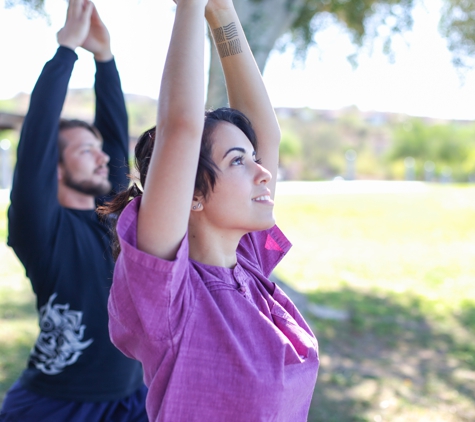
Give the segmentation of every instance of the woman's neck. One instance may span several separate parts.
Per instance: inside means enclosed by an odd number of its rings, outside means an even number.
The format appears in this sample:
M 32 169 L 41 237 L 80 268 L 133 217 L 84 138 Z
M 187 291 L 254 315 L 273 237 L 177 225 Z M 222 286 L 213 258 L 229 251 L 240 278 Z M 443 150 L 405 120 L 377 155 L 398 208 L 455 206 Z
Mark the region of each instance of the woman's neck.
M 189 253 L 189 257 L 194 260 L 207 265 L 229 268 L 234 268 L 237 262 L 236 254 L 236 250 L 243 233 L 232 232 L 228 231 L 224 232 L 213 227 L 205 227 L 202 225 L 196 226 L 190 223 L 188 230 Z

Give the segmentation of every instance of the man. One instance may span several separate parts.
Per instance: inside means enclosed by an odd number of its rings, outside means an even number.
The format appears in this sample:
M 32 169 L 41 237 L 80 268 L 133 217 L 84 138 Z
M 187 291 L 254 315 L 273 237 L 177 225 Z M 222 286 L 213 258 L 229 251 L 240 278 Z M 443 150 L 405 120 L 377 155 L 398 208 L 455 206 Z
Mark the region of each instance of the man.
M 9 243 L 23 264 L 37 298 L 40 332 L 29 358 L 27 367 L 7 394 L 0 416 L 0 421 L 47 422 L 146 421 L 145 402 L 146 389 L 143 384 L 141 364 L 126 357 L 111 344 L 108 332 L 107 302 L 113 269 L 108 227 L 100 221 L 95 211 L 96 205 L 105 199 L 104 195 L 127 186 L 128 130 L 127 116 L 119 77 L 111 51 L 109 34 L 92 3 L 87 0 L 70 0 L 65 26 L 57 33 L 59 46 L 55 56 L 45 66 L 31 95 L 30 106 L 22 129 L 9 209 Z M 75 50 L 79 46 L 94 54 L 96 66 L 96 113 L 94 126 L 78 120 L 59 120 L 76 57 Z

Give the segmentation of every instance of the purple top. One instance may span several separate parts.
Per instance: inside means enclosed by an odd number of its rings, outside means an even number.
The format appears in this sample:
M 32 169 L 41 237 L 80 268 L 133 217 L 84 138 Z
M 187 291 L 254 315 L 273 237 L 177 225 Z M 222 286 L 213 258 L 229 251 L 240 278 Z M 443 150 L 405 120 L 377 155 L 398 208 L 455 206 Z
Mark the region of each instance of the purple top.
M 232 269 L 210 266 L 189 259 L 187 237 L 182 241 L 175 260 L 167 261 L 140 251 L 136 246 L 137 216 L 141 198 L 136 198 L 123 211 L 117 226 L 122 251 L 116 263 L 109 303 L 109 328 L 112 341 L 125 354 L 143 363 L 145 383 L 149 387 L 147 410 L 151 422 L 160 421 L 205 421 L 209 422 L 258 421 L 306 421 L 319 366 L 317 341 L 301 315 L 284 292 L 267 278 L 275 266 L 290 248 L 290 243 L 277 227 L 243 236 L 237 250 L 237 265 Z

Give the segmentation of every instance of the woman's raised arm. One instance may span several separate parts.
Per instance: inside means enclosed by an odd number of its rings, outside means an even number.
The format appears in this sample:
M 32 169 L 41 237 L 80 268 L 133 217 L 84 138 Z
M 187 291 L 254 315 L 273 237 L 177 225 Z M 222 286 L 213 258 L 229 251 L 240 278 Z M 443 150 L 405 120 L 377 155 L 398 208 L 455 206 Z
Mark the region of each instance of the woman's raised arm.
M 232 0 L 209 0 L 206 9 L 206 16 L 221 62 L 224 71 L 230 107 L 234 108 L 242 112 L 250 119 L 256 133 L 258 141 L 257 158 L 261 159 L 264 167 L 272 173 L 272 180 L 267 184 L 274 197 L 278 166 L 280 135 L 280 129 L 275 114 L 260 73 L 233 5 Z
M 174 259 L 180 243 L 186 233 L 193 194 L 203 128 L 204 112 L 204 9 L 208 0 L 178 0 L 174 25 L 161 83 L 158 106 L 156 138 L 138 218 L 137 238 L 138 248 L 150 254 L 169 260 Z

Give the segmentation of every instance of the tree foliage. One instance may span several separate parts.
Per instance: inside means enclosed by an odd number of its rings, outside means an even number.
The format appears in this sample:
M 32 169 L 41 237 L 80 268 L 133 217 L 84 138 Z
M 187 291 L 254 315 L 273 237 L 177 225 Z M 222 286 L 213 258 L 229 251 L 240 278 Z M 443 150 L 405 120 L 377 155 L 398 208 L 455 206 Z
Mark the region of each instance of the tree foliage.
M 404 32 L 412 28 L 413 21 L 411 13 L 415 0 L 307 0 L 299 12 L 290 28 L 291 42 L 296 48 L 296 52 L 299 57 L 304 57 L 308 49 L 314 42 L 314 34 L 327 24 L 329 16 L 347 28 L 353 42 L 357 45 L 361 45 L 366 37 L 376 36 L 378 27 L 384 26 L 388 29 L 384 42 L 386 52 L 390 52 L 391 38 L 396 34 Z
M 386 128 L 381 125 L 375 125 L 367 121 L 361 112 L 352 106 L 334 113 L 308 109 L 276 109 L 283 136 L 280 151 L 280 160 L 281 176 L 286 180 L 328 180 L 340 175 L 346 177 L 347 169 L 345 154 L 350 148 L 357 153 L 356 170 L 359 177 L 370 178 L 385 178 L 385 163 L 380 150 L 381 139 L 386 144 L 389 140 L 389 135 Z
M 235 7 L 239 15 L 259 68 L 263 72 L 270 53 L 274 48 L 284 49 L 293 45 L 296 59 L 305 59 L 308 50 L 315 42 L 315 33 L 332 23 L 338 22 L 347 29 L 351 39 L 355 45 L 361 46 L 366 39 L 370 39 L 378 34 L 378 30 L 382 25 L 387 28 L 384 43 L 384 49 L 386 53 L 391 53 L 391 39 L 396 33 L 400 33 L 412 28 L 413 21 L 411 12 L 416 0 L 234 0 Z M 224 89 L 223 78 L 218 58 L 213 48 L 211 52 L 211 62 L 207 106 L 214 107 L 224 105 L 226 100 L 226 93 Z
M 410 30 L 413 24 L 412 9 L 418 0 L 233 0 L 247 35 L 258 65 L 262 72 L 271 51 L 275 48 L 285 49 L 292 46 L 297 59 L 305 59 L 308 49 L 315 44 L 315 34 L 329 25 L 336 22 L 346 28 L 351 39 L 356 46 L 360 46 L 367 40 L 374 39 L 381 27 L 385 27 L 383 48 L 386 53 L 391 54 L 391 41 L 395 35 Z M 471 0 L 443 0 L 439 30 L 447 40 L 449 48 L 453 54 L 453 64 L 462 67 L 475 67 L 475 2 Z M 208 106 L 216 107 L 224 104 L 226 96 L 219 60 L 216 56 L 213 48 L 211 52 L 210 81 L 208 91 Z M 6 7 L 24 6 L 28 16 L 45 15 L 44 8 L 45 0 L 6 0 Z M 348 58 L 354 62 L 356 56 Z
M 257 38 L 262 34 L 262 30 L 266 31 L 269 24 L 265 24 L 265 14 L 269 17 L 272 24 L 280 27 L 274 31 L 274 39 L 270 49 L 275 47 L 278 40 L 280 49 L 294 45 L 296 57 L 304 59 L 309 47 L 315 43 L 314 36 L 318 31 L 324 28 L 331 22 L 339 22 L 345 26 L 353 42 L 357 45 L 361 45 L 365 39 L 376 35 L 378 27 L 383 26 L 387 28 L 384 45 L 385 51 L 389 53 L 391 49 L 391 39 L 394 35 L 411 29 L 413 23 L 411 12 L 417 0 L 233 0 L 239 12 L 254 51 L 259 44 Z M 449 49 L 453 52 L 453 60 L 456 65 L 464 66 L 474 64 L 475 50 L 475 2 L 471 0 L 443 0 L 439 30 L 447 40 Z M 5 0 L 5 7 L 24 6 L 28 17 L 45 14 L 44 5 L 46 0 Z M 273 18 L 281 12 L 287 17 L 282 22 Z M 262 71 L 265 65 L 265 60 L 257 60 Z M 264 51 L 265 59 L 271 50 Z
M 475 63 L 475 2 L 472 0 L 444 0 L 444 5 L 442 10 L 442 14 L 439 27 L 441 33 L 447 40 L 449 50 L 452 52 L 453 62 L 456 66 L 463 67 L 473 67 Z
M 26 13 L 27 17 L 46 16 L 46 13 L 44 9 L 45 0 L 5 0 L 5 7 L 10 8 L 16 6 L 24 6 Z
M 390 52 L 391 38 L 395 33 L 404 32 L 412 27 L 412 18 L 411 13 L 415 0 L 233 0 L 259 67 L 263 71 L 270 52 L 276 47 L 284 48 L 289 46 L 293 46 L 297 58 L 304 59 L 309 47 L 315 43 L 314 34 L 332 22 L 339 22 L 347 29 L 353 42 L 357 45 L 361 45 L 366 37 L 370 38 L 376 34 L 379 27 L 383 25 L 387 27 L 385 43 L 385 51 Z M 224 104 L 226 98 L 219 60 L 215 55 L 213 47 L 212 52 L 208 98 L 208 105 L 216 107 Z M 6 0 L 7 6 L 22 5 L 26 6 L 30 13 L 44 13 L 44 0 Z
M 425 163 L 430 162 L 435 163 L 435 172 L 450 168 L 455 180 L 466 181 L 469 176 L 475 173 L 475 126 L 454 123 L 434 124 L 429 124 L 417 118 L 413 118 L 395 128 L 393 134 L 393 144 L 388 156 L 389 160 L 393 162 L 398 161 L 402 162 L 406 157 L 412 157 L 415 161 L 416 169 L 421 173 Z
M 394 136 L 394 142 L 391 154 L 391 158 L 396 159 L 410 156 L 416 159 L 437 162 L 447 165 L 454 165 L 461 162 L 468 156 L 469 150 L 475 147 L 474 137 L 475 133 L 473 126 L 461 126 L 454 124 L 440 124 L 430 125 L 425 123 L 420 119 L 414 118 L 395 129 Z

